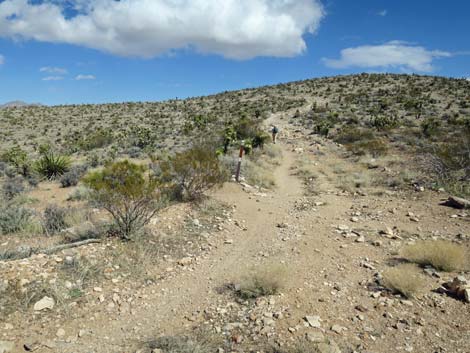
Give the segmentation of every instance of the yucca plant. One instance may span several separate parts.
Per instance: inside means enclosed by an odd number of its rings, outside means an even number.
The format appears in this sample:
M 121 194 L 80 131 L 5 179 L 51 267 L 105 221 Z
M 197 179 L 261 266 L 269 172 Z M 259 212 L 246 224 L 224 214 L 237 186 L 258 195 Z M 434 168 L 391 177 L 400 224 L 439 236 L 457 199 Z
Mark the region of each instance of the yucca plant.
M 47 151 L 41 154 L 41 158 L 36 162 L 35 168 L 38 173 L 46 178 L 50 180 L 56 179 L 68 171 L 70 167 L 71 163 L 67 157 L 58 155 L 51 151 Z

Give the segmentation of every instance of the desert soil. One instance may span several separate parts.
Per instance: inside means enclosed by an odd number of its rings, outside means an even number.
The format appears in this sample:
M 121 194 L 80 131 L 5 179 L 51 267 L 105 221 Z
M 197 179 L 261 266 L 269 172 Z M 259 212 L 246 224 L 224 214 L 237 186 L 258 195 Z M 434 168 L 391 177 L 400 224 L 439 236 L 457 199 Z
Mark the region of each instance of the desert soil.
M 431 291 L 456 274 L 437 273 L 440 278 L 427 276 L 427 288 L 417 299 L 407 300 L 379 289 L 375 281 L 377 273 L 385 269 L 408 239 L 443 237 L 453 239 L 470 235 L 469 215 L 437 205 L 443 196 L 434 192 L 344 193 L 335 188 L 334 160 L 353 164 L 337 152 L 339 147 L 327 140 L 306 136 L 301 129 L 294 131 L 281 115 L 275 115 L 268 122 L 277 124 L 281 131 L 279 142 L 284 152 L 282 162 L 275 170 L 276 190 L 261 192 L 249 186 L 230 183 L 213 193 L 213 197 L 233 207 L 233 212 L 220 229 L 209 241 L 209 248 L 179 265 L 174 263 L 163 266 L 161 280 L 139 288 L 127 287 L 125 281 L 107 281 L 99 288 L 90 289 L 85 302 L 80 302 L 63 312 L 18 313 L 5 319 L 0 317 L 0 340 L 14 341 L 19 352 L 24 351 L 23 344 L 37 352 L 148 352 L 145 342 L 164 335 L 190 334 L 194 327 L 206 328 L 217 335 L 232 336 L 234 342 L 231 349 L 238 352 L 245 343 L 265 339 L 282 344 L 310 338 L 324 337 L 330 340 L 330 351 L 353 352 L 470 352 L 470 304 Z M 237 301 L 227 286 L 259 268 L 275 265 L 285 268 L 287 274 L 280 294 L 248 303 Z M 314 194 L 305 192 L 303 181 L 291 172 L 299 157 L 310 159 L 319 177 L 315 181 L 320 191 Z M 311 327 L 305 320 L 306 316 L 318 317 L 319 327 Z M 96 252 L 101 245 L 90 245 L 79 251 Z

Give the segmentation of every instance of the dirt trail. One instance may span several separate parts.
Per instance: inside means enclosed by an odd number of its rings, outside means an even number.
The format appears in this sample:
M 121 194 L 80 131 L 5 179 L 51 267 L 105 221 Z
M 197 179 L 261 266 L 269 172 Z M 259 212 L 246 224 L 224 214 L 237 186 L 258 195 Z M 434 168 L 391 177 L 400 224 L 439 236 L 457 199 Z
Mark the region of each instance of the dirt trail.
M 214 194 L 215 198 L 232 205 L 236 205 L 235 217 L 246 230 L 236 227 L 226 230 L 225 236 L 219 236 L 217 247 L 206 258 L 200 259 L 191 272 L 185 271 L 170 279 L 147 288 L 140 294 L 142 298 L 132 303 L 132 312 L 115 317 L 99 311 L 86 323 L 82 318 L 72 321 L 64 328 L 66 332 L 78 331 L 81 325 L 93 333 L 77 344 L 69 343 L 63 345 L 59 350 L 65 352 L 97 352 L 132 351 L 138 342 L 163 334 L 173 334 L 194 323 L 187 320 L 194 313 L 218 301 L 216 289 L 246 274 L 254 267 L 260 264 L 257 254 L 280 246 L 281 240 L 275 238 L 279 222 L 291 223 L 289 214 L 294 200 L 302 196 L 303 190 L 301 181 L 290 173 L 291 167 L 295 160 L 295 155 L 284 141 L 280 143 L 284 151 L 281 165 L 275 171 L 276 191 L 265 194 L 245 192 L 240 185 L 229 184 Z M 281 141 L 286 139 L 285 135 Z
M 277 187 L 274 192 L 260 193 L 254 189 L 246 190 L 240 185 L 229 183 L 212 196 L 235 207 L 233 220 L 224 224 L 224 229 L 210 240 L 212 249 L 170 277 L 139 290 L 129 303 L 120 303 L 120 310 L 108 310 L 114 294 L 119 294 L 123 289 L 121 284 L 103 294 L 105 302 L 94 307 L 94 312 L 83 310 L 84 316 L 72 317 L 63 324 L 65 338 L 85 329 L 86 334 L 78 339 L 66 339 L 55 343 L 54 348 L 39 348 L 37 352 L 101 353 L 108 352 L 136 352 L 143 342 L 162 335 L 186 334 L 193 327 L 205 322 L 203 311 L 220 307 L 225 309 L 229 300 L 217 290 L 264 264 L 281 263 L 288 267 L 289 273 L 282 295 L 276 297 L 276 309 L 284 308 L 286 316 L 275 323 L 275 331 L 295 340 L 303 339 L 308 332 L 304 318 L 307 314 L 321 317 L 321 330 L 328 338 L 348 347 L 360 347 L 355 351 L 394 352 L 415 346 L 414 352 L 438 351 L 439 347 L 446 347 L 448 340 L 464 348 L 469 335 L 462 335 L 468 323 L 456 330 L 450 318 L 440 320 L 439 335 L 434 335 L 435 319 L 442 301 L 448 299 L 436 294 L 412 305 L 381 295 L 373 297 L 369 288 L 378 269 L 383 268 L 390 256 L 400 245 L 399 241 L 379 237 L 379 230 L 394 226 L 410 234 L 417 233 L 428 234 L 439 229 L 446 235 L 465 231 L 465 226 L 450 219 L 451 210 L 438 208 L 436 200 L 419 200 L 413 204 L 413 211 L 421 217 L 421 223 L 411 223 L 406 215 L 410 208 L 410 203 L 396 196 L 376 196 L 344 194 L 336 188 L 334 166 L 339 157 L 326 147 L 317 155 L 315 142 L 304 140 L 306 132 L 292 132 L 282 115 L 274 115 L 267 121 L 280 127 L 280 144 L 284 152 L 281 164 L 273 171 Z M 322 192 L 305 196 L 302 181 L 291 173 L 291 169 L 300 154 L 316 163 L 314 172 L 321 174 Z M 41 330 L 35 329 L 37 338 L 41 341 L 54 340 L 57 328 L 44 325 Z M 462 311 L 461 303 L 449 299 L 446 304 L 448 316 Z M 340 225 L 360 233 L 364 239 L 360 241 L 348 231 L 347 236 L 338 231 Z M 423 333 L 416 334 L 414 321 L 431 323 L 419 328 Z M 431 286 L 439 285 L 440 279 L 435 279 Z M 433 309 L 420 310 L 424 304 Z M 435 225 L 435 219 L 440 219 L 442 223 Z M 379 239 L 380 246 L 372 245 Z M 365 309 L 358 313 L 357 306 Z M 339 331 L 330 330 L 336 325 Z M 303 152 L 296 150 L 300 145 Z M 405 322 L 406 330 L 401 329 Z

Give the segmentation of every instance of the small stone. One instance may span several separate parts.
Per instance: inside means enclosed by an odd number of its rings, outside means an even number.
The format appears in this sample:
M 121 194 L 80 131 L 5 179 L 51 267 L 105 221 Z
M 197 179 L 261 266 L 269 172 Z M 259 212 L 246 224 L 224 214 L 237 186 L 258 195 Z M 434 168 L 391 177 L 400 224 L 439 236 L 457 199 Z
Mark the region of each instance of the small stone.
M 58 337 L 62 337 L 65 336 L 65 330 L 63 328 L 59 328 L 56 333 L 57 338 Z
M 355 241 L 355 242 L 360 243 L 364 243 L 365 241 L 365 237 L 363 236 L 359 236 Z
M 306 335 L 307 342 L 308 341 L 314 343 L 318 343 L 325 342 L 325 337 L 322 332 L 317 331 L 313 331 L 315 332 L 308 332 Z
M 55 304 L 55 303 L 54 299 L 46 296 L 42 298 L 42 299 L 35 303 L 33 309 L 36 311 L 41 311 L 47 309 L 53 309 Z
M 308 324 L 312 327 L 316 328 L 320 328 L 321 326 L 320 320 L 320 316 L 306 316 L 305 319 Z
M 101 287 L 94 287 L 94 289 L 92 289 L 96 292 L 102 292 L 103 291 Z
M 14 343 L 13 342 L 5 341 L 0 341 L 0 353 L 8 353 L 13 352 L 14 347 Z
M 343 330 L 345 330 L 347 329 L 339 325 L 333 325 L 331 328 L 332 331 L 338 334 L 341 334 Z

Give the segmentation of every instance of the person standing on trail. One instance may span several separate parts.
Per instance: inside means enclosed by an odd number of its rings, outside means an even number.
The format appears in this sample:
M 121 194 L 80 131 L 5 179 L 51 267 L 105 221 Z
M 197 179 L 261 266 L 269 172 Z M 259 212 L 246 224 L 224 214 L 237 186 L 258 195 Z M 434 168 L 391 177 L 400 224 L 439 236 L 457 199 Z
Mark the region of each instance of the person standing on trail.
M 274 144 L 276 144 L 276 140 L 278 132 L 280 131 L 278 129 L 274 124 L 271 129 L 272 135 L 272 140 Z

